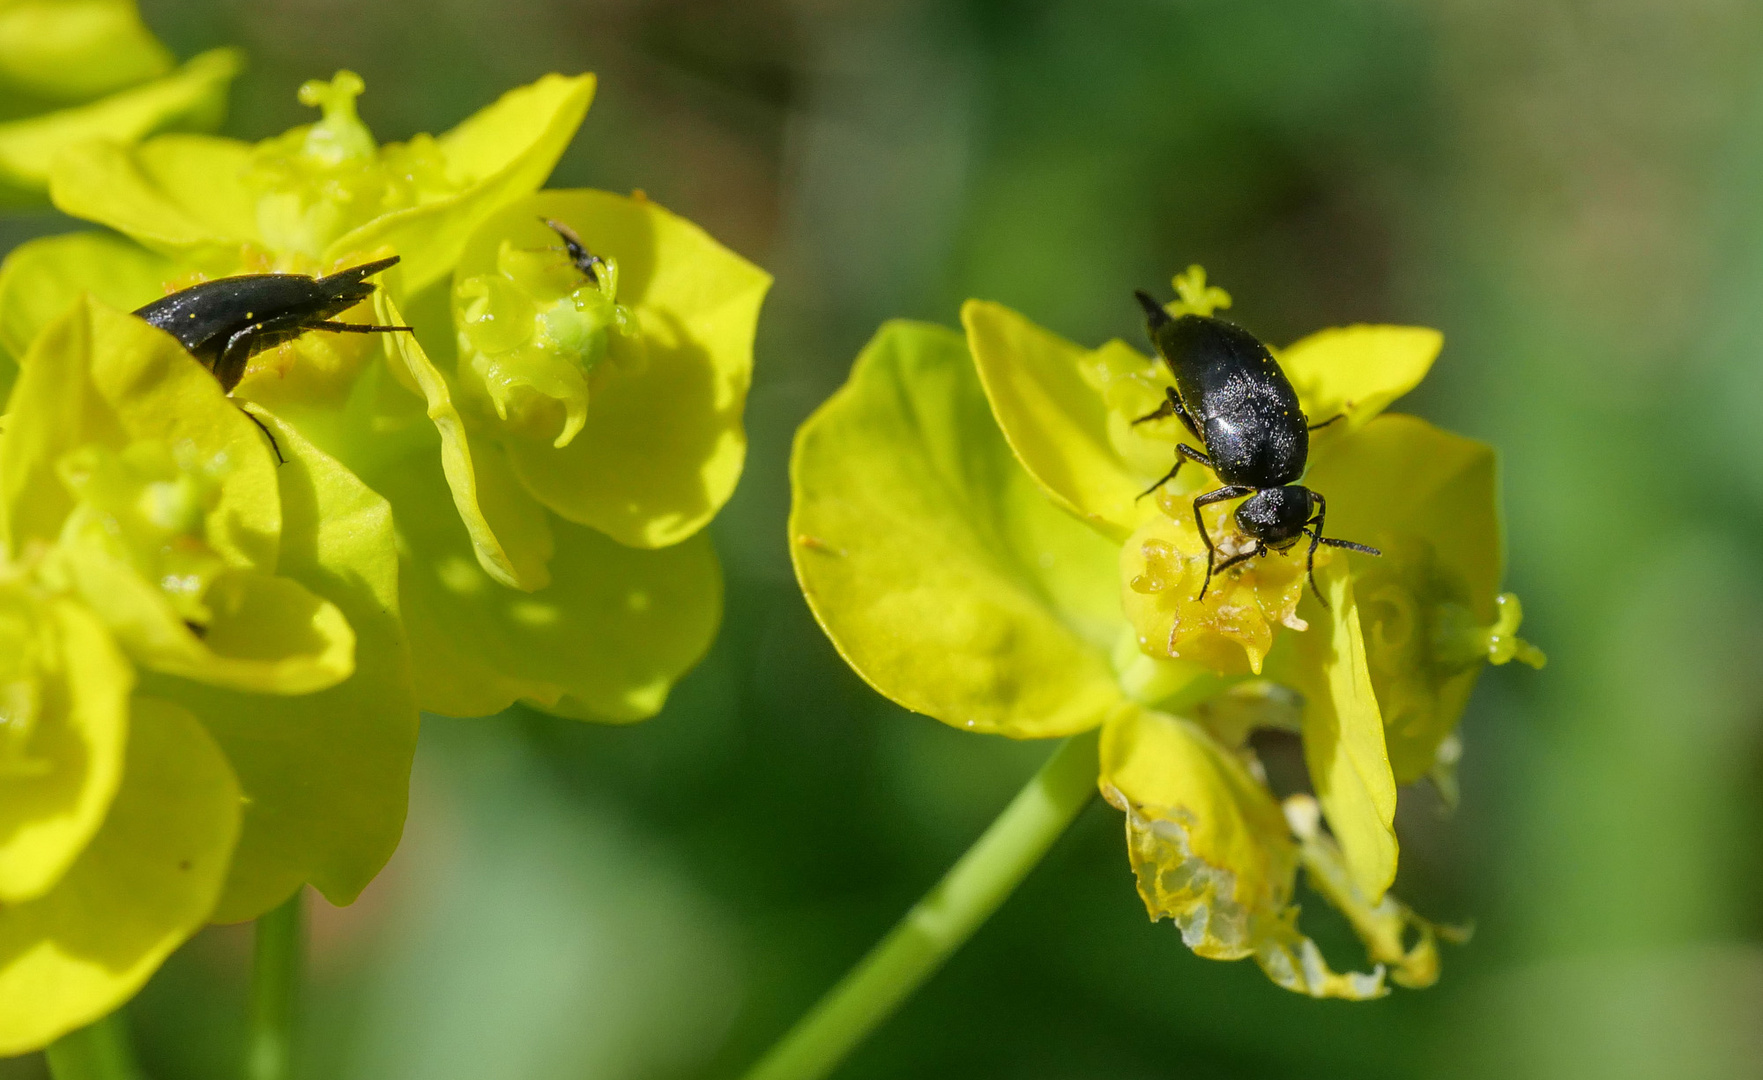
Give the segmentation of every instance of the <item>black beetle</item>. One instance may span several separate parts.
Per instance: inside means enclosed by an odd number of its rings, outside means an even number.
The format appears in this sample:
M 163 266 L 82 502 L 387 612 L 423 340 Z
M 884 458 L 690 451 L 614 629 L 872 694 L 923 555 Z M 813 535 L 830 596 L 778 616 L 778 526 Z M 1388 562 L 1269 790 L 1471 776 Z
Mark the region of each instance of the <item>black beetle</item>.
M 562 239 L 568 256 L 573 266 L 591 281 L 597 283 L 600 279 L 600 272 L 605 266 L 605 261 L 599 256 L 592 253 L 572 228 L 557 220 L 548 218 L 538 219 L 555 232 Z
M 395 255 L 320 277 L 297 274 L 248 274 L 215 279 L 170 294 L 135 310 L 132 314 L 173 335 L 200 362 L 212 372 L 229 396 L 242 378 L 251 355 L 312 330 L 360 333 L 410 331 L 412 327 L 359 324 L 336 321 L 332 318 L 371 296 L 376 287 L 363 280 L 399 262 Z M 285 461 L 274 437 L 256 417 L 247 413 L 269 439 L 279 461 Z
M 225 392 L 231 393 L 243 376 L 249 356 L 312 330 L 361 333 L 407 331 L 412 327 L 359 324 L 334 321 L 333 317 L 371 296 L 376 287 L 363 280 L 399 262 L 396 255 L 320 277 L 296 274 L 247 274 L 211 280 L 171 294 L 135 310 L 133 314 L 170 333 L 215 375 Z
M 1323 496 L 1298 483 L 1306 468 L 1310 432 L 1342 418 L 1340 414 L 1320 424 L 1308 424 L 1294 389 L 1266 347 L 1250 333 L 1222 319 L 1192 314 L 1173 317 L 1149 295 L 1140 290 L 1134 293 L 1146 313 L 1148 336 L 1174 377 L 1175 387 L 1166 387 L 1164 404 L 1133 423 L 1138 424 L 1174 415 L 1202 442 L 1206 452 L 1178 443 L 1175 467 L 1139 497 L 1150 494 L 1175 477 L 1188 458 L 1212 470 L 1223 486 L 1194 498 L 1194 519 L 1208 551 L 1207 576 L 1196 599 L 1203 599 L 1213 575 L 1252 557 L 1290 548 L 1302 535 L 1310 538 L 1305 575 L 1319 601 L 1328 606 L 1314 580 L 1314 556 L 1319 544 L 1380 556 L 1374 547 L 1322 536 L 1326 505 Z M 1214 567 L 1216 552 L 1199 512 L 1204 505 L 1249 496 L 1234 512 L 1238 528 L 1255 541 L 1255 546 Z

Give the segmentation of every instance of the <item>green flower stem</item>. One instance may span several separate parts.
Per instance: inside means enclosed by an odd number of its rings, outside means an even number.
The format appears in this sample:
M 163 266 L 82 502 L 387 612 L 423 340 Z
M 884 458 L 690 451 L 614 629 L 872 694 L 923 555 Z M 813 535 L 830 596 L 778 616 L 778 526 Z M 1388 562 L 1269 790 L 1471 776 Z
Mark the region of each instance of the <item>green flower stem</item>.
M 879 1025 L 987 920 L 1028 874 L 1096 792 L 1099 732 L 1091 731 L 1067 739 L 955 865 L 856 966 L 751 1069 L 745 1080 L 814 1080 L 831 1072 L 864 1037 Z
M 287 1080 L 291 1075 L 291 1049 L 296 1006 L 303 965 L 304 941 L 303 890 L 298 890 L 286 902 L 257 919 L 251 997 L 251 1012 L 246 1073 L 248 1080 Z
M 44 1051 L 53 1080 L 143 1080 L 144 1076 L 135 1058 L 125 1015 L 120 1010 L 57 1040 Z

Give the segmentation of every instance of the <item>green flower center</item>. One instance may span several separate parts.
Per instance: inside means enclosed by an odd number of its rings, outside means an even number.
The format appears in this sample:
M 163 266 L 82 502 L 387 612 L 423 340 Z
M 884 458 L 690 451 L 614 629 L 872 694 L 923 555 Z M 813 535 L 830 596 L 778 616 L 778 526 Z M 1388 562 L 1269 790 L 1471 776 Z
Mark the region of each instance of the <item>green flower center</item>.
M 176 451 L 160 442 L 135 443 L 119 454 L 101 446 L 87 446 L 65 456 L 57 465 L 64 484 L 79 502 L 63 527 L 63 540 L 70 558 L 109 556 L 133 566 L 144 578 L 157 584 L 183 620 L 195 627 L 205 627 L 212 616 L 203 600 L 209 586 L 227 564 L 206 541 L 207 518 L 220 499 L 219 479 L 228 466 L 223 456 L 204 462 L 195 460 L 195 450 L 184 443 Z
M 341 70 L 331 81 L 313 80 L 300 86 L 299 102 L 322 109 L 322 119 L 256 145 L 245 181 L 257 195 L 256 220 L 265 245 L 277 253 L 320 258 L 332 242 L 350 230 L 384 214 L 409 207 L 457 188 L 448 178 L 444 158 L 432 137 L 421 134 L 408 143 L 379 147 L 357 114 L 355 100 L 364 91 L 364 82 L 353 72 Z
M 456 284 L 453 303 L 458 333 L 460 379 L 469 396 L 485 406 L 506 433 L 548 441 L 558 448 L 568 445 L 585 425 L 593 372 L 611 355 L 640 348 L 634 312 L 616 302 L 618 272 L 616 260 L 608 258 L 587 275 L 570 262 L 562 249 L 523 249 L 504 239 L 498 251 L 496 272 L 465 277 Z

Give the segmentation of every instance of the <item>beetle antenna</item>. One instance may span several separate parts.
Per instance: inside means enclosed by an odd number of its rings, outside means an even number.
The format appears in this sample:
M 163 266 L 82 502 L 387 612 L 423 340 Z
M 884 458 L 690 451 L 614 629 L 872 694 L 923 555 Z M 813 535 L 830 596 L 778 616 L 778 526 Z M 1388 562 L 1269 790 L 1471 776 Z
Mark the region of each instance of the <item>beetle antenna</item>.
M 1141 290 L 1135 290 L 1134 295 L 1146 313 L 1147 325 L 1148 330 L 1153 333 L 1164 325 L 1173 321 L 1163 306 L 1147 293 Z

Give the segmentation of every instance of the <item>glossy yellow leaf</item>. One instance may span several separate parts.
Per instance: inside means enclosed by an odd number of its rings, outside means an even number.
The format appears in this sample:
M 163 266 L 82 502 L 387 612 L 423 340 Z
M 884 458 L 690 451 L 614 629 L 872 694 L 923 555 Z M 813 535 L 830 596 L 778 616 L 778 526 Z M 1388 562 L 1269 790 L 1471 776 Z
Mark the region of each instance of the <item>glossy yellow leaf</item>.
M 1122 626 L 1114 584 L 1117 547 L 1060 511 L 1016 462 L 995 423 L 960 335 L 936 326 L 894 321 L 885 325 L 858 358 L 848 382 L 801 427 L 793 451 L 790 535 L 796 573 L 813 611 L 846 660 L 879 691 L 903 705 L 959 727 L 1023 737 L 1061 736 L 1096 726 L 1122 699 L 1108 658 Z
M 50 192 L 55 205 L 65 213 L 114 228 L 156 251 L 194 261 L 217 270 L 238 262 L 240 248 L 257 236 L 255 197 L 243 181 L 251 159 L 251 144 L 229 139 L 197 135 L 163 135 L 132 147 L 109 142 L 91 143 L 68 150 L 59 157 L 51 174 Z
M 207 589 L 202 597 L 214 617 L 198 629 L 190 627 L 178 614 L 157 581 L 144 578 L 136 568 L 96 545 L 69 537 L 57 554 L 62 571 L 75 590 L 102 619 L 135 662 L 144 668 L 225 688 L 267 694 L 307 694 L 338 684 L 353 672 L 355 636 L 343 614 L 333 605 L 290 580 L 250 570 L 225 570 Z
M 106 819 L 89 846 L 54 888 L 30 903 L 0 906 L 0 1057 L 25 1053 L 110 1012 L 133 996 L 168 955 L 209 919 L 239 827 L 240 791 L 221 752 L 189 713 L 165 702 L 138 697 L 133 701 L 123 781 Z
M 66 312 L 81 295 L 88 292 L 110 306 L 128 312 L 165 294 L 165 285 L 179 274 L 172 261 L 125 239 L 104 233 L 80 232 L 33 239 L 11 250 L 0 264 L 0 348 L 21 359 L 47 323 Z
M 126 143 L 171 126 L 203 127 L 216 125 L 224 114 L 226 90 L 242 65 L 241 53 L 232 49 L 216 49 L 191 59 L 178 71 L 89 103 L 0 125 L 0 178 L 16 186 L 39 190 L 50 183 L 57 156 L 69 148 L 96 141 Z
M 566 222 L 593 252 L 618 260 L 618 302 L 636 312 L 642 345 L 633 359 L 601 361 L 590 373 L 588 412 L 583 430 L 561 449 L 545 439 L 506 438 L 510 460 L 529 491 L 557 515 L 594 528 L 632 547 L 666 547 L 700 530 L 730 497 L 741 473 L 747 447 L 742 413 L 751 379 L 753 340 L 760 306 L 771 282 L 769 275 L 720 245 L 699 227 L 649 201 L 590 190 L 545 191 L 512 205 L 480 228 L 459 264 L 458 277 L 493 271 L 502 241 L 529 248 L 554 247 L 565 258 L 557 236 L 537 219 L 545 216 Z
M 1294 887 L 1298 855 L 1280 808 L 1265 787 L 1250 774 L 1243 761 L 1191 721 L 1135 707 L 1123 711 L 1103 729 L 1100 786 L 1108 801 L 1126 814 L 1129 853 L 1141 895 L 1153 919 L 1170 917 L 1181 930 L 1184 942 L 1199 955 L 1215 959 L 1235 959 L 1253 955 L 1267 923 L 1285 911 Z
M 434 455 L 420 451 L 370 478 L 393 501 L 404 558 L 400 582 L 423 709 L 455 716 L 489 715 L 521 700 L 554 713 L 584 719 L 628 721 L 649 717 L 660 709 L 671 686 L 701 658 L 714 636 L 721 614 L 722 580 L 715 554 L 704 533 L 668 548 L 649 550 L 624 547 L 594 530 L 562 521 L 552 523 L 556 546 L 551 584 L 530 594 L 508 590 L 484 572 L 450 499 Z
M 1399 783 L 1412 783 L 1433 769 L 1439 745 L 1456 726 L 1488 651 L 1474 639 L 1502 617 L 1496 601 L 1502 572 L 1502 535 L 1498 511 L 1496 462 L 1492 448 L 1403 414 L 1385 414 L 1335 445 L 1313 471 L 1308 481 L 1329 496 L 1329 534 L 1367 542 L 1385 551 L 1383 559 L 1357 559 L 1359 598 L 1373 680 L 1383 712 L 1392 765 Z
M 1105 390 L 1110 383 L 1150 370 L 1148 362 L 1117 341 L 1092 353 L 1040 327 L 1010 309 L 991 302 L 969 300 L 961 310 L 969 346 L 998 423 L 1016 456 L 1057 502 L 1116 541 L 1124 541 L 1148 511 L 1138 498 L 1152 480 L 1134 471 L 1120 451 L 1122 410 L 1111 409 Z M 1145 413 L 1157 405 L 1157 395 L 1147 389 L 1139 393 Z
M 62 103 L 82 102 L 160 76 L 173 68 L 174 58 L 143 24 L 133 0 L 14 0 L 0 7 L 0 74 L 7 89 Z

